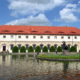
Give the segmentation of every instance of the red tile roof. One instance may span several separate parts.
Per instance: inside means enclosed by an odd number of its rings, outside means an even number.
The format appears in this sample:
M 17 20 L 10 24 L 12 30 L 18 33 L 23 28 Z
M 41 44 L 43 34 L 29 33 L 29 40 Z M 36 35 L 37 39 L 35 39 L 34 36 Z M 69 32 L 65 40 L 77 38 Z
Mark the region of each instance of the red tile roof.
M 79 29 L 75 27 L 67 27 L 65 26 L 61 27 L 51 26 L 53 27 L 45 26 L 24 26 L 10 25 L 1 25 L 0 28 L 0 34 L 54 34 L 58 35 L 56 34 L 70 35 L 80 35 L 80 29 Z

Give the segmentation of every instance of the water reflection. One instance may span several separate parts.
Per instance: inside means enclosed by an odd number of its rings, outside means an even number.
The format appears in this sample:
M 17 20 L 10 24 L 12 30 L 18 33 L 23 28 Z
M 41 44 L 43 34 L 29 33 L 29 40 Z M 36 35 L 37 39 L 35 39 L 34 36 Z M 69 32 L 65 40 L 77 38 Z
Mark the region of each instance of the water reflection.
M 19 80 L 19 79 L 23 80 L 38 80 L 39 77 L 39 80 L 48 80 L 48 78 L 52 78 L 52 80 L 56 80 L 57 80 L 58 77 L 58 79 L 59 80 L 63 80 L 61 79 L 63 78 L 68 75 L 69 72 L 71 76 L 72 75 L 78 73 L 79 75 L 80 71 L 80 62 L 57 62 L 41 61 L 36 59 L 32 57 L 28 57 L 27 55 L 8 55 L 4 56 L 5 55 L 1 56 L 0 57 L 0 78 L 2 78 L 2 80 L 3 80 L 4 77 L 5 79 L 5 80 L 9 79 L 9 80 L 13 79 L 14 80 Z M 34 79 L 34 75 L 36 78 Z M 60 79 L 59 79 L 60 77 L 62 78 Z M 21 76 L 23 77 L 20 77 Z M 53 78 L 54 76 L 54 79 Z M 27 79 L 24 79 L 25 78 Z

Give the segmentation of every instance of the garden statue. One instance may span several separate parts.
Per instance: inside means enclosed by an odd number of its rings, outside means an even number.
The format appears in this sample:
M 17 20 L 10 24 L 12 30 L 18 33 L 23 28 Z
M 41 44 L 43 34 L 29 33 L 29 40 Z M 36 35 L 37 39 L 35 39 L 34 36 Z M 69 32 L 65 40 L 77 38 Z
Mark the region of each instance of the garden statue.
M 68 47 L 64 41 L 62 45 L 63 54 L 66 54 L 68 51 Z

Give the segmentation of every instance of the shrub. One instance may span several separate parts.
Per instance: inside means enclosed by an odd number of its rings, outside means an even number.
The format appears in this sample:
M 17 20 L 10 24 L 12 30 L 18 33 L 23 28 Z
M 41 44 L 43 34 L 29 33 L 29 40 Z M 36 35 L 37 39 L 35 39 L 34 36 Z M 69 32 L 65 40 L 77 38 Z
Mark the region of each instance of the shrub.
M 58 46 L 57 50 L 58 52 L 62 52 L 62 47 L 60 46 Z
M 71 52 L 77 52 L 77 47 L 75 46 L 71 46 L 70 51 Z
M 43 52 L 48 52 L 48 49 L 45 45 L 43 48 Z
M 23 45 L 20 49 L 21 54 L 22 53 L 26 53 L 26 49 Z
M 32 46 L 31 45 L 28 49 L 28 52 L 34 52 L 34 50 Z
M 41 52 L 41 50 L 40 46 L 38 46 L 35 48 L 35 52 Z
M 55 52 L 55 47 L 53 46 L 50 47 L 50 52 Z
M 19 52 L 19 48 L 16 46 L 15 45 L 12 49 L 13 54 L 14 53 L 18 53 Z

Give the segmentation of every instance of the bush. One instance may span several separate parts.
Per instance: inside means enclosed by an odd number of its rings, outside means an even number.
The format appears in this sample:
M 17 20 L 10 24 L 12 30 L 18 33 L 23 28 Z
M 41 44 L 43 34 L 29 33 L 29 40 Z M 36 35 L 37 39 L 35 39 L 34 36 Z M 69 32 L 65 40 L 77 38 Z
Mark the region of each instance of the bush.
M 43 48 L 43 52 L 48 52 L 48 49 L 45 45 Z
M 26 49 L 23 45 L 20 49 L 21 54 L 22 53 L 26 53 Z
M 32 46 L 31 45 L 28 49 L 28 52 L 34 52 L 34 50 Z
M 71 46 L 70 51 L 71 52 L 77 52 L 77 47 L 75 46 Z
M 14 53 L 18 53 L 19 52 L 19 48 L 16 46 L 15 45 L 12 49 L 13 54 Z
M 57 50 L 58 52 L 62 52 L 62 47 L 60 46 L 58 46 Z
M 50 47 L 50 52 L 55 52 L 55 47 L 53 46 Z
M 38 46 L 35 48 L 35 52 L 41 52 L 41 50 L 40 46 Z

